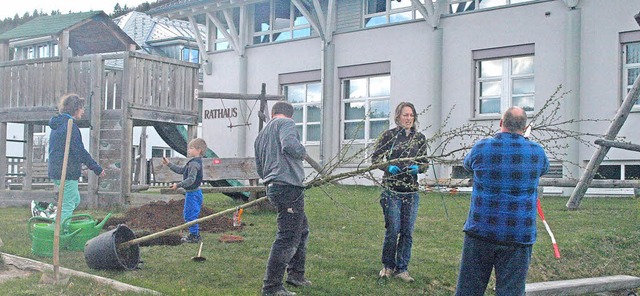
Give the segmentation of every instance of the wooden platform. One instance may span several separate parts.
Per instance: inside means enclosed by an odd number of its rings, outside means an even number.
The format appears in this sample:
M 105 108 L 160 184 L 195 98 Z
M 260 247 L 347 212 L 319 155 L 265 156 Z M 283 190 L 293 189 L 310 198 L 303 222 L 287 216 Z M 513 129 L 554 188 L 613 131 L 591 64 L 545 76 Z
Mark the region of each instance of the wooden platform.
M 531 283 L 526 285 L 525 292 L 527 296 L 567 295 L 581 295 L 605 292 L 616 292 L 610 295 L 637 295 L 637 290 L 640 285 L 640 278 L 627 275 L 616 275 L 611 276 L 554 281 Z

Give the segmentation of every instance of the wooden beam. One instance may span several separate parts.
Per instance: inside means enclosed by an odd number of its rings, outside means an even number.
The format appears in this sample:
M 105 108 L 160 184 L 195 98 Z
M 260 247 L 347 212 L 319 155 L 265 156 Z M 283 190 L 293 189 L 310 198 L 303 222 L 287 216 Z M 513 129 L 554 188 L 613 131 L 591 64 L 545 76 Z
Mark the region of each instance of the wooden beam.
M 319 22 L 319 26 L 323 31 L 323 35 L 326 36 L 329 34 L 327 31 L 326 19 L 325 19 L 321 4 L 320 4 L 319 0 L 313 0 L 313 4 L 316 15 Z
M 629 143 L 625 143 L 621 142 L 608 140 L 604 139 L 597 139 L 595 142 L 596 146 L 597 145 L 616 148 L 633 151 L 640 152 L 640 145 L 633 144 Z
M 590 185 L 591 188 L 640 188 L 640 180 L 593 180 Z M 432 186 L 461 187 L 471 187 L 473 183 L 473 179 L 426 179 L 420 183 L 422 184 Z M 555 178 L 540 178 L 539 182 L 539 186 L 558 187 L 575 187 L 579 181 L 574 179 Z
M 266 186 L 222 186 L 220 187 L 201 187 L 202 193 L 226 193 L 247 192 L 253 193 L 258 192 L 266 192 Z M 161 194 L 184 194 L 184 189 L 177 189 L 161 188 L 160 191 Z
M 254 158 L 203 158 L 203 180 L 208 181 L 237 179 L 244 180 L 259 179 Z M 168 166 L 162 163 L 162 158 L 152 158 L 152 169 L 156 182 L 177 182 L 182 180 L 182 175 L 177 174 L 170 170 Z M 189 158 L 176 157 L 168 159 L 173 163 L 179 166 L 183 166 L 188 162 Z
M 525 293 L 528 296 L 566 295 L 578 295 L 593 294 L 602 292 L 625 291 L 629 291 L 636 290 L 640 285 L 640 278 L 634 276 L 624 275 L 610 276 L 587 278 L 531 283 L 526 284 Z
M 243 46 L 239 39 L 239 35 L 237 30 L 233 21 L 233 18 L 229 9 L 224 9 L 223 12 L 228 29 L 229 27 L 229 32 L 232 38 L 234 38 L 234 43 L 238 49 L 238 51 L 237 51 L 240 55 L 244 55 L 244 51 Z
M 198 92 L 198 96 L 197 99 L 216 99 L 239 100 L 259 100 L 264 99 L 260 94 L 248 94 L 230 93 L 208 92 Z M 286 98 L 283 96 L 269 95 L 265 95 L 264 97 L 265 100 L 278 101 L 283 100 Z
M 195 37 L 199 50 L 199 54 L 201 63 L 204 62 L 208 62 L 207 50 L 202 40 L 202 36 L 201 36 L 198 24 L 192 16 L 191 15 L 188 19 L 194 32 Z

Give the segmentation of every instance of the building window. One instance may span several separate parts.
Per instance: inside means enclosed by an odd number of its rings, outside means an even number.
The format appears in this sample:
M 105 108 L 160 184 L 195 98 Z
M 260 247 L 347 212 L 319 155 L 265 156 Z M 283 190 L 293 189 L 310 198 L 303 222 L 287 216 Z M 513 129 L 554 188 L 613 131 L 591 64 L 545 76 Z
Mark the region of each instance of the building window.
M 365 0 L 364 9 L 365 9 L 364 18 L 364 27 L 370 27 L 393 23 L 401 22 L 424 18 L 418 10 L 413 7 L 411 1 L 383 0 Z M 424 0 L 419 1 L 425 4 Z
M 215 13 L 216 22 L 210 23 L 210 24 L 215 32 L 211 34 L 213 37 L 212 43 L 213 47 L 212 46 L 213 51 L 219 51 L 231 49 L 231 41 L 226 37 L 224 33 L 228 33 L 230 35 L 234 32 L 239 28 L 240 17 L 240 13 L 239 8 L 233 8 L 229 14 L 232 24 L 236 30 L 230 30 L 227 20 L 223 11 L 219 11 Z M 220 24 L 219 28 L 216 24 Z
M 311 36 L 311 27 L 308 21 L 290 0 L 272 0 L 264 3 L 259 3 L 255 5 L 253 39 L 253 44 L 258 44 L 282 41 Z
M 152 147 L 152 157 L 157 158 L 164 157 L 168 157 L 168 158 L 172 157 L 172 151 L 170 148 L 162 147 Z
M 195 63 L 199 63 L 199 49 L 195 48 L 191 48 L 185 47 L 182 50 L 182 60 L 185 61 Z
M 214 45 L 214 51 L 217 51 L 230 49 L 230 44 L 229 40 L 225 37 L 220 28 L 216 28 L 216 31 Z M 224 29 L 227 30 L 228 33 L 228 29 Z
M 43 45 L 40 45 L 36 48 L 38 48 L 38 57 L 41 58 L 45 58 L 50 56 L 49 45 L 47 44 Z
M 624 180 L 636 180 L 640 179 L 640 164 L 605 164 L 599 166 L 598 170 L 593 179 L 601 179 Z
M 289 102 L 293 105 L 294 109 L 293 118 L 296 123 L 296 127 L 308 154 L 314 159 L 320 159 L 321 126 L 322 112 L 322 86 L 320 82 L 311 82 L 307 83 L 302 83 L 286 85 L 283 86 L 283 93 Z
M 548 169 L 547 173 L 542 176 L 542 177 L 547 178 L 563 178 L 563 167 L 562 163 L 556 163 L 550 163 L 549 169 Z
M 473 178 L 473 173 L 466 170 L 465 170 L 463 166 L 454 166 L 452 167 L 451 178 L 454 179 L 469 179 Z
M 623 44 L 623 59 L 624 63 L 623 68 L 623 99 L 624 99 L 633 86 L 633 84 L 640 73 L 640 42 L 635 42 L 631 43 Z M 637 97 L 635 100 L 634 110 L 640 110 L 640 101 Z
M 533 1 L 534 0 L 449 0 L 449 10 L 450 8 L 449 14 L 458 13 L 472 11 L 477 9 L 481 9 L 501 6 L 505 6 L 507 5 Z
M 476 102 L 475 111 L 476 115 L 499 115 L 510 107 L 515 106 L 521 107 L 527 111 L 534 111 L 534 97 L 535 93 L 534 74 L 534 58 L 532 54 L 527 56 L 497 58 L 482 60 L 476 60 Z
M 390 102 L 390 75 L 373 76 L 352 78 L 342 80 L 342 94 L 343 112 L 342 116 L 343 126 L 343 133 L 342 148 L 347 158 L 360 152 L 367 147 L 371 147 L 375 141 L 383 132 L 389 128 Z M 365 151 L 365 160 L 369 155 L 369 151 Z M 363 159 L 359 159 L 354 162 L 359 162 Z
M 13 54 L 14 52 L 14 60 L 22 60 L 29 59 L 44 58 L 55 57 L 59 56 L 58 49 L 58 43 L 48 42 L 46 43 L 36 44 L 23 47 L 15 48 Z

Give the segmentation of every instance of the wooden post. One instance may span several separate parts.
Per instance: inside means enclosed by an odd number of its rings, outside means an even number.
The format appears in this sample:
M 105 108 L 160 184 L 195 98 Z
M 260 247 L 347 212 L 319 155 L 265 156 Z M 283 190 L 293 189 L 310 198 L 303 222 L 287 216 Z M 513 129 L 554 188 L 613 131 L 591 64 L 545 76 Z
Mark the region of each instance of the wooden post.
M 9 60 L 10 55 L 9 51 L 10 49 L 8 40 L 3 40 L 1 41 L 0 42 L 0 62 L 10 61 Z
M 59 255 L 61 223 L 62 203 L 63 205 L 64 192 L 66 177 L 70 147 L 70 144 L 73 126 L 73 119 L 67 119 L 67 130 L 66 135 L 65 148 L 63 156 L 63 162 L 60 183 L 58 195 L 57 208 L 54 229 L 53 252 L 53 261 L 54 279 L 58 282 L 59 276 Z
M 91 93 L 89 97 L 90 113 L 90 137 L 89 150 L 92 157 L 99 161 L 100 159 L 100 127 L 102 108 L 104 104 L 102 99 L 103 87 L 103 64 L 102 55 L 96 54 L 92 59 Z M 88 198 L 87 202 L 90 207 L 94 208 L 103 203 L 98 202 L 99 177 L 89 171 L 88 176 Z M 105 165 L 101 164 L 104 170 Z
M 33 150 L 34 142 L 33 140 L 34 126 L 31 122 L 27 124 L 25 124 L 24 136 L 25 144 L 23 147 L 23 154 L 24 158 L 23 167 L 25 174 L 23 181 L 23 190 L 32 190 L 33 166 Z
M 139 151 L 140 149 L 139 158 L 140 168 L 139 172 L 139 176 L 137 176 L 138 182 L 138 184 L 148 184 L 147 181 L 147 167 L 146 162 L 147 164 L 146 155 L 146 146 L 147 130 L 147 126 L 143 126 L 140 138 Z
M 570 198 L 566 205 L 568 209 L 573 210 L 578 208 L 581 200 L 584 196 L 600 165 L 610 148 L 609 146 L 599 146 L 594 153 Z M 631 89 L 624 100 L 613 120 L 605 136 L 605 140 L 614 140 L 627 118 L 630 111 L 634 105 L 635 100 L 640 93 L 640 74 L 636 79 Z
M 0 151 L 5 151 L 0 156 L 0 184 L 1 188 L 0 189 L 4 190 L 6 183 L 6 176 L 8 168 L 7 165 L 7 157 L 6 153 L 7 139 L 7 122 L 0 122 Z
M 69 58 L 73 55 L 69 47 L 69 30 L 64 30 L 59 38 L 59 49 L 61 57 L 60 71 L 63 75 L 59 79 L 59 84 L 57 88 L 58 91 L 54 93 L 56 100 L 68 91 L 68 80 Z
M 133 99 L 134 93 L 133 89 L 135 76 L 134 59 L 130 52 L 125 52 L 124 55 L 123 91 L 122 118 L 121 152 L 120 181 L 120 189 L 121 197 L 127 203 L 131 190 L 131 186 L 132 182 L 131 177 L 131 160 L 133 120 L 130 117 L 130 103 Z
M 260 98 L 260 102 L 259 123 L 259 130 L 257 131 L 262 131 L 265 122 L 267 122 L 270 116 L 267 112 L 266 89 L 266 84 L 262 83 Z

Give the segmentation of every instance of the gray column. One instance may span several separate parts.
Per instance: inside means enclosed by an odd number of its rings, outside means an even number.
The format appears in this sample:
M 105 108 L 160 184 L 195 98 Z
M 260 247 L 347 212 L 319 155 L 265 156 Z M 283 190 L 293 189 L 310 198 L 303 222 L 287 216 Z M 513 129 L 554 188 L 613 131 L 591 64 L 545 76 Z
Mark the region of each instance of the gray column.
M 447 114 L 449 110 L 443 110 L 442 100 L 443 52 L 443 28 L 434 28 L 431 33 L 431 37 L 428 45 L 430 53 L 427 64 L 429 68 L 428 77 L 426 77 L 426 82 L 431 81 L 431 86 L 427 91 L 427 100 L 431 107 L 427 113 L 426 122 L 420 127 L 432 126 L 424 135 L 428 138 L 432 137 L 441 127 L 441 122 L 443 121 L 442 114 Z M 431 169 L 430 172 L 435 173 L 437 178 L 443 178 L 446 170 L 445 166 L 438 166 Z M 438 153 L 431 150 L 430 153 Z M 431 145 L 436 145 L 439 143 L 434 143 Z
M 326 167 L 330 160 L 338 154 L 340 142 L 340 120 L 337 119 L 340 111 L 340 98 L 339 91 L 336 93 L 335 84 L 335 47 L 333 43 L 322 42 L 322 57 L 321 72 L 323 113 L 322 114 L 322 140 L 320 154 L 320 164 Z
M 237 124 L 241 125 L 237 127 L 238 133 L 238 143 L 237 157 L 246 157 L 247 130 L 249 126 L 245 126 L 245 124 L 252 119 L 248 117 L 250 112 L 247 107 L 247 101 L 242 100 L 238 100 L 239 108 L 238 107 L 239 112 L 236 125 Z M 238 92 L 241 94 L 247 94 L 247 58 L 244 56 L 239 56 L 239 77 Z
M 581 52 L 580 48 L 581 40 L 581 10 L 578 8 L 571 8 L 566 12 L 565 27 L 565 41 L 564 46 L 565 68 L 565 78 L 564 91 L 571 91 L 565 97 L 563 104 L 563 113 L 566 120 L 576 120 L 580 119 L 580 70 Z M 567 155 L 565 160 L 567 165 L 565 168 L 564 177 L 576 179 L 580 177 L 580 144 L 578 140 L 572 139 L 568 139 L 568 147 L 566 150 Z M 574 123 L 569 126 L 569 130 L 580 131 L 580 123 Z M 570 195 L 573 188 L 565 188 L 563 195 Z

